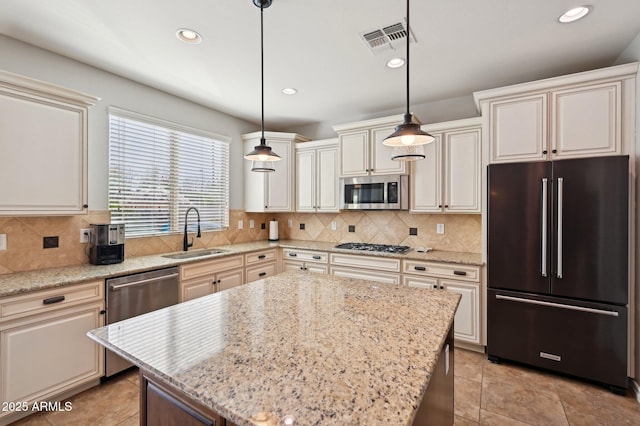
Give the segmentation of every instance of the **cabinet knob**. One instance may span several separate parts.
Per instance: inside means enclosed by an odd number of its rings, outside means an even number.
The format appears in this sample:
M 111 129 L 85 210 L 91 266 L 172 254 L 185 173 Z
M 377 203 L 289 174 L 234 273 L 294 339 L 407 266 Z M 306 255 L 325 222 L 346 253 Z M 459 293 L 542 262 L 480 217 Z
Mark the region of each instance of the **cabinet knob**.
M 442 208 L 442 205 L 440 204 L 439 203 L 438 208 Z
M 545 156 L 546 155 L 548 151 L 547 150 L 543 150 L 542 152 Z
M 437 284 L 433 284 L 433 288 L 436 289 L 438 288 L 438 285 Z
M 219 284 L 220 282 L 221 284 L 221 280 L 219 279 L 215 282 Z
M 449 206 L 447 205 L 445 205 L 445 208 L 449 208 Z
M 83 204 L 83 208 L 88 208 L 88 204 Z
M 553 154 L 557 153 L 557 151 L 558 150 L 554 149 L 552 151 Z
M 440 289 L 444 289 L 444 285 L 443 287 L 441 284 Z

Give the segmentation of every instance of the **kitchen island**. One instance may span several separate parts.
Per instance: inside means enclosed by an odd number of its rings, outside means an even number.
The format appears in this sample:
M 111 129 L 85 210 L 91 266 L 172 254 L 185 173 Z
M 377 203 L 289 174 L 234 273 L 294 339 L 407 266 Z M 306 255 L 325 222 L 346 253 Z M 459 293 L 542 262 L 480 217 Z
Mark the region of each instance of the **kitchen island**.
M 184 424 L 187 420 L 196 424 L 218 424 L 265 425 L 293 424 L 300 425 L 397 425 L 426 424 L 438 417 L 438 424 L 453 422 L 453 319 L 460 297 L 455 293 L 300 272 L 287 272 L 219 293 L 210 295 L 91 331 L 88 336 L 141 367 L 141 424 L 154 423 L 158 416 Z

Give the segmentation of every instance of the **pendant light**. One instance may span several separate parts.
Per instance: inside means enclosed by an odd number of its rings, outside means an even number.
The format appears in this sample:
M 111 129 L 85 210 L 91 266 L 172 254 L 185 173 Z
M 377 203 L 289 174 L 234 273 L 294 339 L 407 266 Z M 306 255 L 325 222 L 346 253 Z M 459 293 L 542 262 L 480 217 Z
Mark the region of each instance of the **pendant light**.
M 266 143 L 264 135 L 264 64 L 263 19 L 263 9 L 268 7 L 272 4 L 272 0 L 253 0 L 254 5 L 260 8 L 261 49 L 261 133 L 260 144 L 254 147 L 254 150 L 244 156 L 245 159 L 253 161 L 251 170 L 255 172 L 271 172 L 275 171 L 274 162 L 281 160 L 281 157 L 274 152 Z
M 410 113 L 409 90 L 410 60 L 409 56 L 410 32 L 409 5 L 409 0 L 407 0 L 406 13 L 407 32 L 406 41 L 406 112 L 404 115 L 404 122 L 396 127 L 394 133 L 383 140 L 383 144 L 389 146 L 402 146 L 421 145 L 432 142 L 436 139 L 433 136 L 421 130 L 419 124 L 412 122 L 412 114 Z

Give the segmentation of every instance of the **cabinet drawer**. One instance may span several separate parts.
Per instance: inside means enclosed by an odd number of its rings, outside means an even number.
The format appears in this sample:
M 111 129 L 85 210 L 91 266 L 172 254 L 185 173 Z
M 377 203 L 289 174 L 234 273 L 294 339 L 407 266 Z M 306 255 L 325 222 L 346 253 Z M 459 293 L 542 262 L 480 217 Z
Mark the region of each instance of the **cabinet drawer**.
M 270 262 L 272 263 L 268 263 L 250 268 L 247 268 L 246 273 L 246 280 L 248 283 L 254 281 L 268 277 L 276 274 L 276 266 L 275 262 Z
M 359 279 L 370 281 L 375 281 L 390 284 L 400 284 L 400 274 L 396 273 L 382 272 L 370 270 L 358 269 L 343 267 L 331 267 L 330 273 L 333 275 L 343 277 Z
M 307 262 L 324 263 L 328 263 L 328 252 L 323 252 L 311 251 L 292 249 L 283 249 L 283 260 L 295 260 Z
M 271 249 L 245 254 L 246 265 L 249 265 L 261 262 L 272 261 L 276 259 L 276 249 Z
M 189 279 L 226 270 L 244 266 L 243 261 L 243 256 L 239 255 L 237 256 L 229 256 L 218 259 L 199 262 L 181 266 L 181 280 Z
M 403 260 L 403 273 L 415 274 L 433 276 L 443 278 L 453 278 L 457 280 L 480 282 L 480 267 L 474 266 L 442 263 L 413 260 Z
M 380 256 L 367 256 L 351 255 L 336 253 L 332 253 L 330 258 L 331 260 L 331 265 L 347 266 L 393 272 L 400 272 L 400 259 L 382 257 Z
M 53 289 L 29 293 L 21 295 L 3 298 L 0 302 L 0 321 L 53 311 L 70 306 L 72 306 L 87 302 L 104 300 L 104 281 L 100 280 L 84 284 L 60 287 Z

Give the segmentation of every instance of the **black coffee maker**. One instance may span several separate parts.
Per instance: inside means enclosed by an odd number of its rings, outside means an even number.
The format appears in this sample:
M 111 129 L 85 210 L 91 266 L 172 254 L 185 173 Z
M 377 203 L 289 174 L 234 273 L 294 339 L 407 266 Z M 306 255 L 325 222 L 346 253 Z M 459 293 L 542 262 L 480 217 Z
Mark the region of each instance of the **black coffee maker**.
M 98 265 L 114 264 L 124 262 L 125 224 L 91 224 L 90 243 L 90 250 L 89 255 L 91 264 Z

